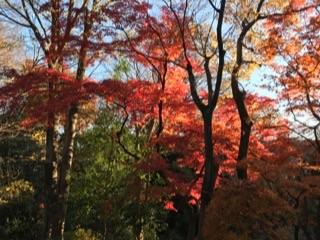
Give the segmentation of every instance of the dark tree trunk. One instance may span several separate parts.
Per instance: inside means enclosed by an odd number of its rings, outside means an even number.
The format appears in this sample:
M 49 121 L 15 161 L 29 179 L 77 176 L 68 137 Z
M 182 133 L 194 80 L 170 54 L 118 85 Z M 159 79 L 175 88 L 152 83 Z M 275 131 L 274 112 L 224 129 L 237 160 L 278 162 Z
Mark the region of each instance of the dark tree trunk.
M 197 223 L 197 212 L 195 211 L 194 210 L 192 206 L 190 206 L 190 213 L 188 225 L 188 231 L 186 240 L 194 240 L 195 235 L 196 237 Z
M 197 240 L 202 240 L 203 238 L 202 233 L 202 229 L 204 221 L 205 214 L 205 210 L 209 203 L 211 199 L 213 193 L 214 185 L 216 181 L 218 173 L 219 167 L 218 163 L 213 154 L 214 153 L 213 149 L 212 134 L 212 112 L 208 111 L 203 113 L 204 130 L 205 152 L 205 164 L 203 180 L 202 188 L 201 193 L 201 200 L 199 213 L 198 226 L 198 233 Z
M 49 112 L 47 120 L 46 139 L 46 149 L 45 180 L 45 230 L 44 234 L 46 239 L 51 239 L 51 237 L 58 234 L 56 224 L 55 224 L 57 204 L 57 193 L 58 171 L 58 163 L 55 148 L 55 116 L 53 112 Z M 49 79 L 48 86 L 48 102 L 50 102 L 52 98 L 53 84 Z M 53 66 L 49 65 L 49 69 Z
M 247 156 L 252 125 L 252 122 L 248 113 L 245 103 L 245 92 L 240 90 L 238 84 L 238 82 L 236 78 L 236 74 L 233 74 L 232 77 L 232 85 L 231 83 L 232 89 L 233 97 L 236 104 L 239 115 L 241 121 L 241 125 L 240 140 L 238 153 L 237 160 L 237 165 L 236 169 L 238 178 L 241 179 L 247 179 L 247 165 L 245 161 L 247 160 Z
M 299 240 L 299 233 L 300 229 L 298 225 L 295 225 L 294 228 L 294 240 Z
M 225 5 L 226 1 L 224 0 L 220 0 L 220 9 L 217 9 L 211 1 L 209 1 L 218 15 L 217 29 L 218 57 L 218 67 L 216 77 L 215 87 L 213 90 L 213 83 L 210 68 L 210 61 L 213 56 L 204 56 L 204 69 L 206 80 L 208 93 L 207 104 L 203 102 L 202 98 L 199 95 L 197 89 L 197 82 L 193 70 L 192 65 L 188 57 L 188 51 L 186 46 L 184 28 L 179 28 L 182 41 L 182 45 L 185 58 L 187 62 L 186 70 L 187 70 L 191 94 L 193 101 L 202 114 L 204 131 L 204 142 L 205 146 L 204 153 L 205 157 L 204 168 L 204 172 L 200 202 L 200 207 L 198 215 L 198 223 L 197 240 L 203 240 L 203 235 L 202 231 L 205 215 L 205 210 L 211 199 L 218 173 L 219 165 L 217 161 L 214 157 L 214 154 L 212 138 L 212 115 L 214 110 L 217 105 L 218 99 L 220 94 L 220 90 L 223 77 L 224 61 L 225 51 L 223 45 L 223 33 L 222 29 Z
M 315 235 L 316 239 L 320 239 L 320 199 L 318 199 L 317 202 L 317 210 L 316 217 L 317 215 L 316 226 Z
M 251 129 L 253 124 L 248 113 L 245 102 L 246 93 L 244 90 L 240 90 L 239 86 L 238 77 L 241 67 L 244 62 L 243 55 L 243 43 L 246 35 L 255 24 L 257 21 L 261 20 L 260 12 L 264 4 L 265 0 L 260 0 L 257 6 L 256 10 L 257 14 L 258 14 L 256 18 L 248 22 L 246 18 L 241 22 L 242 29 L 239 36 L 237 40 L 236 49 L 236 62 L 233 68 L 231 76 L 231 83 L 233 98 L 236 104 L 238 112 L 241 122 L 241 128 L 239 148 L 238 152 L 237 161 L 237 165 L 236 169 L 238 178 L 241 179 L 247 179 L 247 163 L 246 163 L 249 144 Z
M 51 239 L 51 235 L 56 235 L 56 231 L 54 225 L 54 221 L 56 210 L 55 206 L 57 202 L 57 178 L 58 166 L 54 148 L 54 127 L 48 127 L 46 131 L 46 154 L 45 177 L 45 193 L 46 197 L 45 210 L 45 234 L 47 239 Z

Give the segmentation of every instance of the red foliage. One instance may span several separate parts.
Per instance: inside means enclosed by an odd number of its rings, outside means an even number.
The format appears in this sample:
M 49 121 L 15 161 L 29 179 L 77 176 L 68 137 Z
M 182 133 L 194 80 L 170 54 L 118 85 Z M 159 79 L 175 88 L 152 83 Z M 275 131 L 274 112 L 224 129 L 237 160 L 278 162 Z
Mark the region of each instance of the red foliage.
M 40 67 L 26 74 L 18 75 L 14 78 L 14 81 L 0 88 L 0 103 L 2 107 L 6 107 L 7 111 L 13 111 L 20 105 L 24 105 L 24 117 L 22 120 L 22 125 L 26 127 L 40 123 L 45 125 L 49 111 L 58 114 L 65 113 L 71 103 L 82 102 L 88 101 L 94 97 L 92 90 L 92 85 L 97 83 L 90 79 L 86 79 L 82 81 L 75 81 L 75 77 L 71 74 L 67 72 L 62 73 L 54 70 L 43 67 Z M 49 82 L 53 83 L 53 89 L 50 93 L 51 97 L 49 101 L 48 88 L 48 84 Z
M 274 55 L 278 56 L 277 60 L 274 64 L 274 70 L 278 73 L 274 80 L 276 86 L 275 91 L 278 91 L 279 100 L 286 103 L 286 110 L 292 117 L 294 121 L 292 128 L 300 135 L 316 139 L 318 151 L 320 151 L 320 145 L 318 139 L 317 129 L 320 122 L 320 90 L 320 83 L 319 79 L 320 75 L 320 43 L 319 39 L 320 21 L 320 17 L 315 6 L 319 5 L 319 1 L 308 1 L 308 6 L 299 11 L 292 11 L 290 15 L 283 17 L 281 21 L 269 21 L 272 25 L 272 29 L 270 29 L 270 37 L 274 43 L 269 46 Z M 291 1 L 291 9 L 298 9 L 305 1 Z
M 151 121 L 158 122 L 158 104 L 161 98 L 163 105 L 162 116 L 163 120 L 163 130 L 158 137 L 155 130 L 148 144 L 152 149 L 159 144 L 164 152 L 173 153 L 179 153 L 175 160 L 175 164 L 181 169 L 191 169 L 196 175 L 201 176 L 204 161 L 203 156 L 203 130 L 201 116 L 189 96 L 188 85 L 181 76 L 177 69 L 171 68 L 167 76 L 166 88 L 161 91 L 161 84 L 135 80 L 126 82 L 107 80 L 102 85 L 108 102 L 117 104 L 121 106 L 119 110 L 124 114 L 123 109 L 129 117 L 128 127 L 140 126 L 142 128 Z M 272 161 L 284 161 L 292 153 L 289 149 L 280 156 L 275 154 L 276 150 L 283 148 L 284 140 L 288 138 L 287 122 L 275 115 L 274 110 L 276 103 L 271 99 L 254 95 L 250 95 L 246 97 L 247 105 L 254 122 L 254 126 L 250 142 L 249 161 L 254 161 L 260 159 L 268 159 Z M 240 123 L 234 103 L 231 98 L 222 98 L 214 116 L 214 121 L 213 125 L 215 142 L 214 143 L 215 153 L 221 164 L 220 173 L 225 172 L 234 175 L 240 130 Z M 182 172 L 172 168 L 170 160 L 158 153 L 153 152 L 140 162 L 137 166 L 140 170 L 148 172 L 161 172 L 167 181 L 166 192 L 190 195 L 194 199 L 199 199 L 202 179 L 198 177 L 190 178 Z M 251 171 L 250 176 L 255 177 L 256 173 Z M 176 72 L 179 77 L 175 77 Z

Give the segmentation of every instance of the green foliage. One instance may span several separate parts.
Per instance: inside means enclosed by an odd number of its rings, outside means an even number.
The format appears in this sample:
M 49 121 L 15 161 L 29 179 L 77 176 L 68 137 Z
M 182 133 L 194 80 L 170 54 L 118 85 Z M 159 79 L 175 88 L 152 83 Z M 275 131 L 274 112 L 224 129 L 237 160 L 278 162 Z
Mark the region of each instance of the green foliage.
M 34 197 L 35 191 L 33 186 L 30 182 L 22 180 L 16 180 L 0 188 L 0 233 L 1 239 L 15 240 L 16 239 L 35 239 L 37 232 L 37 220 L 35 217 L 36 207 L 34 203 Z
M 90 230 L 88 230 L 80 228 L 73 232 L 69 232 L 65 233 L 65 240 L 99 240 L 102 238 L 96 234 L 95 234 Z
M 11 158 L 18 159 L 29 158 L 33 156 L 34 154 L 39 152 L 40 150 L 38 144 L 29 136 L 20 134 L 15 136 L 6 135 L 0 136 L 0 157 L 5 158 Z
M 40 159 L 41 153 L 39 144 L 28 134 L 19 132 L 10 131 L 0 134 L 0 239 L 16 240 L 23 239 L 29 240 L 40 239 L 40 235 L 42 225 L 41 220 L 42 215 L 40 207 L 41 191 L 43 184 L 43 162 L 35 159 Z
M 165 219 L 166 215 L 162 203 L 153 200 L 145 201 L 143 192 L 145 185 L 145 180 L 144 175 L 140 175 L 135 166 L 137 161 L 124 152 L 116 141 L 115 137 L 122 124 L 118 116 L 109 110 L 103 109 L 99 114 L 97 119 L 90 129 L 77 138 L 76 145 L 76 161 L 73 169 L 71 189 L 68 208 L 67 226 L 65 227 L 71 231 L 80 228 L 92 231 L 94 233 L 103 236 L 103 239 L 121 239 L 125 240 L 135 239 L 142 233 L 147 240 L 157 239 L 157 232 L 162 231 L 165 227 Z M 124 129 L 121 138 L 123 144 L 132 151 L 136 149 L 138 139 L 126 129 Z
M 127 60 L 123 58 L 121 58 L 116 65 L 114 71 L 113 75 L 113 79 L 118 80 L 122 79 L 122 76 L 128 76 L 129 72 L 130 72 L 130 68 L 129 64 Z

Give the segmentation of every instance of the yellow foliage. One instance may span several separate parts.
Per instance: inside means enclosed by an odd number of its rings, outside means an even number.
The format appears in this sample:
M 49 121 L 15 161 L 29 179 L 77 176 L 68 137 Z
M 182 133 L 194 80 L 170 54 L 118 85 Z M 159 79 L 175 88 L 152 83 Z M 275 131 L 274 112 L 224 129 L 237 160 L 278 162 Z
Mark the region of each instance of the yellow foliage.
M 33 195 L 34 193 L 34 189 L 31 183 L 27 181 L 21 180 L 17 180 L 12 182 L 7 185 L 0 188 L 0 205 L 8 203 L 11 201 L 16 200 L 14 201 L 19 201 L 25 198 L 25 197 L 29 197 Z
M 94 234 L 90 229 L 86 229 L 80 228 L 75 231 L 75 232 L 70 233 L 65 233 L 65 239 L 68 240 L 96 240 L 101 239 L 98 235 Z
M 33 140 L 34 140 L 41 145 L 45 144 L 45 140 L 46 136 L 44 131 L 40 130 L 36 130 L 32 132 L 32 136 L 31 136 Z

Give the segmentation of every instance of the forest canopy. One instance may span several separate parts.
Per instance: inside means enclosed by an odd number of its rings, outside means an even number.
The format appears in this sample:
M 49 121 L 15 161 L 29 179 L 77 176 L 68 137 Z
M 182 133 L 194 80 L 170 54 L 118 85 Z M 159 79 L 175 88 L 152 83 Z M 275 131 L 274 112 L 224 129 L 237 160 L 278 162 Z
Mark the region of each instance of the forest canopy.
M 320 240 L 320 0 L 76 0 L 0 0 L 0 239 L 9 240 L 78 240 L 132 240 Z

